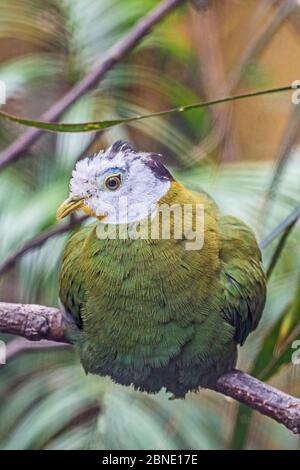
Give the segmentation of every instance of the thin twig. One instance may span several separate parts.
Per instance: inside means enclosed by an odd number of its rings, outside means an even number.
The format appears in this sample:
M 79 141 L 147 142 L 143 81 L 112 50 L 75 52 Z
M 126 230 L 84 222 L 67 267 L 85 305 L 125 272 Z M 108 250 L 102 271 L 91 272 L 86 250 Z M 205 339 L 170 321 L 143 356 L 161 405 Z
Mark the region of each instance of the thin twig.
M 223 94 L 231 94 L 227 84 L 224 63 L 223 50 L 221 46 L 221 41 L 217 18 L 217 6 L 212 5 L 211 8 L 207 8 L 201 15 L 192 13 L 192 32 L 198 54 L 200 64 L 204 64 L 199 71 L 201 85 L 201 89 L 205 99 L 210 99 Z M 219 161 L 234 161 L 239 153 L 236 133 L 232 121 L 232 107 L 229 103 L 218 108 L 213 106 L 210 111 L 211 115 L 212 131 L 216 136 L 216 141 L 222 148 L 222 156 Z M 223 136 L 222 140 L 217 136 Z
M 88 91 L 105 76 L 107 72 L 135 46 L 148 32 L 151 28 L 178 5 L 182 0 L 165 0 L 147 16 L 138 23 L 135 28 L 110 51 L 105 59 L 99 65 L 92 69 L 88 75 L 57 102 L 45 113 L 41 116 L 41 120 L 51 122 L 58 118 L 67 108 L 83 94 Z M 272 33 L 278 28 L 284 19 L 288 16 L 295 4 L 295 0 L 288 0 L 279 8 L 274 17 L 261 36 L 246 51 L 238 67 L 233 73 L 229 80 L 229 87 L 232 89 L 236 87 L 241 77 L 246 64 L 257 54 L 262 50 L 266 43 L 266 38 L 270 38 Z M 42 134 L 41 129 L 30 129 L 5 150 L 0 155 L 0 169 L 15 160 L 35 142 Z M 211 145 L 211 139 L 209 135 L 199 150 L 205 150 L 206 152 Z M 216 144 L 215 138 L 212 145 Z
M 229 94 L 234 93 L 239 86 L 247 70 L 248 65 L 255 59 L 257 59 L 286 19 L 294 17 L 290 14 L 295 8 L 298 3 L 294 0 L 287 0 L 283 2 L 279 2 L 278 6 L 273 15 L 270 15 L 268 19 L 259 32 L 254 38 L 249 38 L 249 45 L 244 50 L 237 64 L 231 72 L 227 81 L 227 89 Z M 208 154 L 211 154 L 223 139 L 226 131 L 226 127 L 220 128 L 218 133 L 210 132 L 197 148 L 196 154 L 202 157 Z M 255 23 L 257 19 L 257 12 L 255 12 Z
M 247 405 L 263 414 L 272 418 L 282 424 L 295 433 L 300 434 L 300 400 L 284 393 L 240 371 L 234 370 L 220 377 L 214 390 L 218 391 Z M 0 332 L 21 336 L 31 341 L 48 340 L 65 343 L 67 342 L 64 332 L 64 321 L 60 310 L 53 308 L 36 305 L 31 305 L 4 303 L 0 303 Z
M 266 273 L 267 280 L 269 280 L 278 261 L 282 252 L 286 242 L 291 232 L 297 221 L 297 219 L 295 219 L 284 231 L 280 238 L 275 250 L 273 254 Z
M 289 17 L 297 5 L 297 0 L 286 0 L 280 2 L 273 15 L 271 15 L 255 38 L 250 41 L 248 46 L 243 51 L 241 58 L 231 74 L 228 81 L 228 87 L 231 92 L 237 88 L 243 78 L 249 64 L 251 63 L 253 59 L 259 57 L 259 56 L 272 39 L 285 20 Z
M 56 349 L 70 349 L 71 345 L 67 343 L 51 341 L 47 340 L 41 340 L 37 342 L 30 341 L 24 338 L 19 337 L 9 342 L 6 346 L 5 357 L 6 362 L 8 362 L 22 354 L 38 350 L 38 351 Z
M 264 14 L 268 13 L 270 18 L 265 24 L 263 32 L 251 44 L 245 51 L 241 62 L 245 64 L 250 63 L 253 57 L 261 53 L 279 28 L 284 20 L 290 21 L 299 33 L 299 22 L 296 27 L 293 21 L 299 10 L 298 6 L 294 8 L 290 15 L 288 3 L 288 10 L 284 11 L 285 6 L 281 0 L 273 1 L 268 1 L 260 2 L 259 6 L 256 11 L 257 15 L 253 24 L 257 24 L 257 19 Z M 248 424 L 251 414 L 248 409 L 240 408 L 238 413 L 232 440 L 232 444 L 231 448 L 243 449 L 247 438 Z M 288 153 L 288 159 L 290 154 L 289 147 L 293 146 L 293 140 L 294 136 L 292 132 L 287 131 L 287 136 L 283 139 L 279 148 L 279 152 L 275 160 L 279 163 L 274 173 L 274 180 L 271 186 L 274 185 L 274 195 L 277 184 L 277 174 L 280 178 L 281 171 L 284 167 L 286 162 L 284 155 Z M 267 277 L 270 278 L 277 261 L 280 253 L 276 253 L 277 249 L 282 250 L 288 237 L 289 236 L 284 234 L 277 247 L 267 271 Z M 272 198 L 273 188 L 263 202 L 260 212 L 259 220 L 265 222 L 265 214 L 269 207 L 269 202 Z M 232 82 L 240 82 L 238 67 L 235 72 L 237 77 L 232 76 Z M 275 12 L 275 16 L 266 11 L 276 3 L 277 5 Z M 287 129 L 289 129 L 290 122 L 296 118 L 296 116 L 291 116 L 287 124 Z M 291 231 L 288 228 L 288 233 Z M 242 73 L 243 71 L 240 67 Z
M 5 274 L 10 269 L 15 266 L 16 262 L 25 254 L 30 251 L 43 245 L 47 240 L 59 235 L 63 234 L 69 231 L 87 219 L 87 216 L 77 217 L 74 215 L 69 218 L 66 222 L 54 226 L 33 238 L 26 243 L 21 247 L 13 252 L 2 264 L 0 262 L 0 276 Z M 80 154 L 77 160 L 82 158 L 91 153 L 99 137 L 97 132 L 93 137 L 88 143 Z
M 59 235 L 63 234 L 74 228 L 79 224 L 85 221 L 87 218 L 86 216 L 80 217 L 76 217 L 75 215 L 70 217 L 68 221 L 54 226 L 33 238 L 26 243 L 21 247 L 13 252 L 2 264 L 0 262 L 0 276 L 5 274 L 8 270 L 15 266 L 16 262 L 25 254 L 30 251 L 43 245 L 47 240 Z M 80 154 L 77 160 L 78 160 L 92 153 L 92 148 L 93 150 L 99 136 L 96 132 L 92 139 L 88 143 Z
M 0 266 L 0 276 L 4 274 L 11 268 L 12 268 L 19 259 L 21 257 L 28 252 L 44 244 L 49 239 L 57 236 L 67 232 L 72 229 L 77 225 L 81 223 L 87 219 L 87 216 L 80 217 L 71 217 L 68 221 L 55 226 L 43 232 L 26 243 L 22 247 L 18 249 L 9 256 Z
M 279 183 L 285 168 L 290 159 L 296 141 L 300 132 L 300 106 L 295 105 L 287 122 L 281 143 L 280 144 L 277 156 L 275 158 L 276 165 L 275 168 L 270 185 L 267 192 L 260 210 L 260 215 L 259 219 L 265 223 L 266 219 L 269 215 L 270 203 L 274 200 Z
M 0 111 L 0 118 L 6 119 L 27 126 L 42 129 L 51 132 L 66 132 L 70 133 L 81 132 L 97 132 L 102 129 L 107 129 L 122 124 L 128 124 L 132 122 L 139 121 L 155 117 L 167 116 L 176 113 L 181 113 L 197 109 L 218 105 L 235 101 L 248 99 L 271 94 L 286 92 L 300 88 L 300 85 L 289 84 L 288 85 L 272 88 L 263 89 L 235 95 L 225 96 L 220 98 L 184 105 L 160 111 L 153 112 L 142 115 L 135 115 L 131 117 L 97 121 L 74 123 L 64 123 L 32 120 Z
M 184 2 L 184 0 L 163 0 L 159 5 L 137 23 L 135 27 L 122 39 L 113 46 L 109 51 L 104 59 L 90 70 L 88 74 L 45 112 L 40 119 L 46 121 L 52 122 L 59 118 L 68 107 L 74 103 L 77 99 L 90 90 L 121 60 L 148 34 L 151 29 L 178 5 Z M 5 166 L 19 158 L 23 154 L 41 137 L 42 131 L 38 129 L 29 129 L 0 154 L 0 168 L 4 168 Z
M 260 247 L 262 250 L 266 248 L 271 242 L 284 232 L 297 221 L 300 217 L 300 205 L 299 205 L 273 230 L 272 231 L 269 235 L 262 239 L 260 243 Z

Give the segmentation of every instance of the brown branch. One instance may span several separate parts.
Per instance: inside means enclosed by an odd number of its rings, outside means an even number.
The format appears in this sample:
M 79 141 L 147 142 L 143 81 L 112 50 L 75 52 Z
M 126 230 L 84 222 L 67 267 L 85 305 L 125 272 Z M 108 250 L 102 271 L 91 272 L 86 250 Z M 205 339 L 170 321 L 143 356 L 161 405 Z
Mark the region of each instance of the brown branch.
M 284 425 L 295 434 L 300 434 L 300 399 L 291 396 L 239 370 L 233 370 L 220 377 L 217 384 L 216 391 L 228 396 L 273 419 L 279 423 Z
M 237 400 L 282 424 L 295 433 L 300 435 L 300 399 L 295 398 L 280 391 L 275 388 L 256 379 L 243 372 L 237 370 L 233 370 L 220 377 L 214 390 Z M 61 313 L 58 309 L 36 305 L 31 305 L 4 303 L 0 303 L 0 332 L 21 336 L 31 341 L 49 340 L 62 343 L 68 342 L 64 335 L 64 321 Z
M 163 0 L 159 5 L 137 23 L 135 27 L 123 38 L 114 45 L 109 51 L 104 59 L 93 67 L 87 75 L 47 110 L 39 119 L 43 121 L 51 122 L 57 120 L 69 106 L 73 104 L 78 98 L 89 91 L 122 59 L 145 37 L 153 27 L 184 0 Z M 29 129 L 0 154 L 0 169 L 19 158 L 25 152 L 39 139 L 43 132 L 38 129 Z
M 34 341 L 47 340 L 66 343 L 70 341 L 64 336 L 64 331 L 63 318 L 60 311 L 55 308 L 48 307 L 32 304 L 27 305 L 23 304 L 19 304 L 0 302 L 0 330 L 2 333 L 16 335 L 26 338 L 27 340 Z

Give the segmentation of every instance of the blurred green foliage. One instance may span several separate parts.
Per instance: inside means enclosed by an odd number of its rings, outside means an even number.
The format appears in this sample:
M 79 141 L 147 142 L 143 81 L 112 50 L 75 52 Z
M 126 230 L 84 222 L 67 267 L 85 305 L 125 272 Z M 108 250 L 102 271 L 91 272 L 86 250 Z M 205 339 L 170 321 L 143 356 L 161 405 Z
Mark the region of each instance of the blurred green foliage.
M 300 441 L 283 427 L 252 412 L 241 412 L 236 422 L 237 404 L 217 394 L 205 391 L 191 395 L 184 401 L 169 401 L 163 392 L 156 396 L 150 396 L 113 384 L 110 380 L 84 375 L 74 351 L 53 350 L 23 354 L 0 368 L 0 447 L 4 449 L 71 449 L 86 448 L 109 449 L 217 449 L 230 447 L 259 448 L 299 448 Z M 38 115 L 87 72 L 132 25 L 157 2 L 150 0 L 62 0 L 2 0 L 0 6 L 0 43 L 12 44 L 11 54 L 1 60 L 0 77 L 8 83 L 8 99 L 7 110 L 25 116 Z M 212 194 L 223 211 L 241 217 L 256 230 L 258 237 L 262 238 L 298 204 L 300 199 L 300 155 L 296 150 L 284 171 L 267 219 L 261 211 L 273 174 L 272 161 L 248 162 L 244 159 L 230 163 L 221 162 L 217 151 L 204 155 L 199 145 L 214 129 L 215 123 L 209 111 L 202 109 L 168 118 L 156 118 L 112 129 L 100 135 L 95 148 L 103 148 L 119 138 L 133 141 L 138 148 L 164 153 L 177 178 L 193 189 L 201 188 Z M 83 97 L 62 116 L 63 122 L 78 122 L 144 113 L 206 98 L 197 77 L 206 64 L 199 61 L 195 46 L 187 35 L 186 16 L 192 14 L 183 8 L 173 13 L 172 17 L 163 22 L 89 94 Z M 11 252 L 42 231 L 54 225 L 56 208 L 66 195 L 70 174 L 76 160 L 84 153 L 92 138 L 90 134 L 58 134 L 43 137 L 30 153 L 0 174 L 0 260 L 4 261 Z M 269 283 L 267 305 L 260 326 L 240 352 L 239 366 L 291 393 L 300 396 L 300 368 L 291 364 L 290 339 L 299 324 L 300 233 L 299 226 L 293 230 Z M 57 305 L 57 275 L 62 251 L 67 235 L 48 240 L 43 246 L 28 253 L 0 281 L 1 298 L 8 301 Z M 23 130 L 3 122 L 0 131 L 0 144 L 3 149 Z M 253 65 L 246 80 L 271 81 L 262 76 L 261 67 Z M 263 254 L 266 266 L 270 260 L 276 244 L 272 244 Z

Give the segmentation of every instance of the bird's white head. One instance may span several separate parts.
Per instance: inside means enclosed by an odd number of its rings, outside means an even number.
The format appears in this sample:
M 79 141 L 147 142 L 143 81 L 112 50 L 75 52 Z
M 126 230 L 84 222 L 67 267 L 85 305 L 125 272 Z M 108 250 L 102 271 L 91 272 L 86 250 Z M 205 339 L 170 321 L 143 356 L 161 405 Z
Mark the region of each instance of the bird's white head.
M 117 141 L 105 151 L 101 151 L 94 155 L 80 160 L 73 171 L 70 183 L 70 191 L 69 198 L 58 208 L 57 218 L 60 219 L 73 212 L 80 209 L 106 223 L 122 224 L 139 221 L 153 214 L 159 201 L 168 191 L 173 179 L 170 173 L 161 162 L 158 155 L 134 150 L 127 142 Z

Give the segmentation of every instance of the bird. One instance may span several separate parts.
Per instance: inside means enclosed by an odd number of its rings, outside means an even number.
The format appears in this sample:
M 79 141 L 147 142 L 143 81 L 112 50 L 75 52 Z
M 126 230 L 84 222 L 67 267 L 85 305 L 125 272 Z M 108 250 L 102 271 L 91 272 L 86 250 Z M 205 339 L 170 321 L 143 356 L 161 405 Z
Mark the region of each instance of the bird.
M 220 376 L 235 367 L 238 348 L 259 323 L 266 301 L 266 282 L 260 249 L 252 229 L 236 217 L 222 214 L 213 199 L 204 191 L 194 192 L 175 179 L 163 161 L 163 157 L 155 153 L 139 151 L 127 142 L 117 141 L 108 148 L 78 161 L 72 173 L 69 196 L 57 210 L 57 220 L 79 211 L 88 214 L 88 221 L 69 238 L 64 249 L 59 277 L 59 298 L 65 320 L 66 335 L 77 350 L 85 372 L 109 377 L 115 382 L 148 393 L 157 393 L 163 389 L 174 398 L 184 398 L 187 393 L 215 387 Z M 185 207 L 189 207 L 191 216 L 180 225 L 175 215 L 176 207 L 183 215 Z M 170 226 L 169 233 L 163 229 L 162 207 L 171 209 L 165 223 Z M 196 217 L 198 208 L 203 223 L 197 225 Z M 159 228 L 152 237 L 152 226 Z

